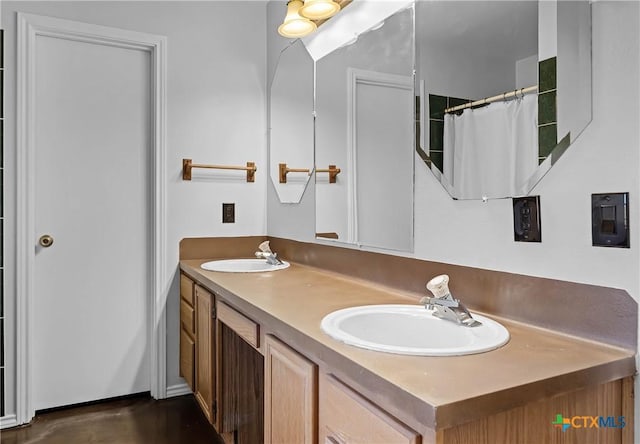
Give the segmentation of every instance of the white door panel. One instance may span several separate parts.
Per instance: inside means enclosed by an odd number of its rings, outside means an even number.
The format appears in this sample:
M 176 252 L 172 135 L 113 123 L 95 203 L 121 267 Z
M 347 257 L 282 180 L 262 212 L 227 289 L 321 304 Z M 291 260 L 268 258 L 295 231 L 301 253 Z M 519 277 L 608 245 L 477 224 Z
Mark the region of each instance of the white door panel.
M 42 234 L 51 234 L 54 244 L 46 249 L 36 245 L 33 308 L 33 403 L 36 410 L 150 390 L 147 343 L 147 302 L 150 289 L 151 191 L 151 55 L 144 51 L 70 40 L 39 35 L 36 42 L 35 150 L 35 222 L 34 245 Z
M 413 109 L 414 105 L 413 81 L 410 77 L 353 69 L 350 73 L 351 89 L 349 111 L 352 124 L 352 168 L 354 199 L 350 204 L 352 208 L 351 217 L 355 240 L 358 244 L 393 250 L 413 251 L 413 175 L 406 172 L 413 171 L 414 149 Z

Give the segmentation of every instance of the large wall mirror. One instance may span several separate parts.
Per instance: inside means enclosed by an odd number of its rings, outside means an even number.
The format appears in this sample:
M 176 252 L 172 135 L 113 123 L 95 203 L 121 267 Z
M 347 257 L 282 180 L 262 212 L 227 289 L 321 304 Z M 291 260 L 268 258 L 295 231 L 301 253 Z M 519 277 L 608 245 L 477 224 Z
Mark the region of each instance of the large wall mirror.
M 413 177 L 415 140 L 414 135 L 414 11 L 412 5 L 397 12 L 356 37 L 350 42 L 316 61 L 316 233 L 319 238 L 377 248 L 405 251 L 413 250 L 413 206 L 414 186 Z
M 591 6 L 587 1 L 417 1 L 416 6 L 416 81 L 419 98 L 418 153 L 451 196 L 457 199 L 502 198 L 528 194 L 539 180 L 551 167 L 591 121 Z M 468 106 L 473 102 L 486 99 L 491 102 Z
M 270 176 L 281 203 L 298 203 L 301 199 L 313 170 L 314 151 L 313 140 L 313 73 L 314 63 L 301 40 L 296 40 L 281 52 L 271 86 L 270 97 L 270 123 L 269 154 Z

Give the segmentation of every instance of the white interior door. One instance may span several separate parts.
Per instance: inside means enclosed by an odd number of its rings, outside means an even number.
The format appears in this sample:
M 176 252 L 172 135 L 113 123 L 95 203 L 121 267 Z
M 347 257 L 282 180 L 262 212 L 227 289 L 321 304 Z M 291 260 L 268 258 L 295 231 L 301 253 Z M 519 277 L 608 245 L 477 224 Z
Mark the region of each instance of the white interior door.
M 152 199 L 152 56 L 148 51 L 69 39 L 38 35 L 35 42 L 34 155 L 35 254 L 32 305 L 32 403 L 38 410 L 150 390 L 147 306 L 151 290 Z M 54 244 L 45 248 L 37 243 L 41 235 L 51 235 Z
M 414 104 L 413 79 L 409 77 L 354 69 L 351 73 L 351 89 L 350 120 L 353 127 L 351 140 L 353 189 L 352 217 L 355 221 L 355 237 L 358 244 L 394 250 L 409 251 L 413 250 L 413 177 L 413 173 L 414 151 Z

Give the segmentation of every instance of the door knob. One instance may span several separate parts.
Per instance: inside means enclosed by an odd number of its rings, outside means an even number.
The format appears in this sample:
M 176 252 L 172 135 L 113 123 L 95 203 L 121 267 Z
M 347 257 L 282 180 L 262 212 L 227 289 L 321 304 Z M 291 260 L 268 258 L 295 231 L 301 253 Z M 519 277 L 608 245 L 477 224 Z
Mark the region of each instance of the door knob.
M 54 241 L 53 237 L 47 234 L 46 235 L 42 235 L 39 239 L 39 243 L 42 247 L 46 248 L 50 247 L 53 243 Z

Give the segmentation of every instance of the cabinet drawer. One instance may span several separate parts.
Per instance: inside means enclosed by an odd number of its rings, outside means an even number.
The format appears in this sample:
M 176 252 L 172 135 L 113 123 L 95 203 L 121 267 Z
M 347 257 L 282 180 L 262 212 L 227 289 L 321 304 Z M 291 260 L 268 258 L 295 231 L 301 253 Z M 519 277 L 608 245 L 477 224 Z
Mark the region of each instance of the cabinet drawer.
M 222 322 L 234 331 L 239 336 L 252 346 L 257 349 L 259 348 L 259 325 L 239 312 L 224 303 L 218 301 L 216 307 L 217 316 L 219 321 Z
M 342 444 L 350 444 L 355 443 L 362 444 L 379 443 L 392 444 L 396 443 L 409 444 L 421 444 L 421 436 L 383 411 L 360 395 L 331 376 L 321 374 L 319 390 L 319 431 L 321 443 Z
M 195 354 L 195 342 L 186 332 L 183 327 L 180 330 L 180 374 L 185 380 L 192 391 L 194 390 Z
M 182 274 L 180 276 L 180 294 L 182 299 L 188 303 L 192 308 L 194 304 L 194 281 L 189 278 L 186 275 Z
M 191 336 L 195 336 L 195 325 L 194 308 L 189 305 L 183 300 L 181 300 L 180 309 L 180 316 L 182 328 L 186 330 Z

